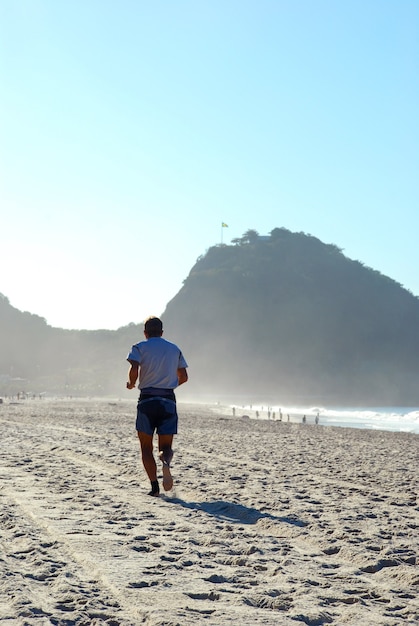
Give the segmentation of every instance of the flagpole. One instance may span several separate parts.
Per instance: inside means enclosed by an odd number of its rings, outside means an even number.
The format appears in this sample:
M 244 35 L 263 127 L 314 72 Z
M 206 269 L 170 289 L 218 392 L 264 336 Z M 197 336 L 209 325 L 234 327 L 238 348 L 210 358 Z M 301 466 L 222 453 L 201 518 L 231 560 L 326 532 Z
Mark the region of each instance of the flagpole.
M 221 245 L 223 245 L 223 229 L 229 226 L 224 222 L 222 220 L 221 225 Z

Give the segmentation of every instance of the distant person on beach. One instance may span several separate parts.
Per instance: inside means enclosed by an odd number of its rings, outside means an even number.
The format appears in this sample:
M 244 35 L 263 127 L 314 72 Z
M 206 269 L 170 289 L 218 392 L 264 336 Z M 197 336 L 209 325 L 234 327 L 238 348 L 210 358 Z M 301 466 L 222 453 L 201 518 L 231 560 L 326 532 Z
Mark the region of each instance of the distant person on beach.
M 163 464 L 163 487 L 167 492 L 173 487 L 173 481 L 170 470 L 170 465 L 173 455 L 172 445 L 173 437 L 177 432 L 178 419 L 174 389 L 188 380 L 187 363 L 178 346 L 162 338 L 163 332 L 162 321 L 156 317 L 150 317 L 145 321 L 144 330 L 146 340 L 133 345 L 127 359 L 130 364 L 128 375 L 127 389 L 134 389 L 138 378 L 140 394 L 137 406 L 136 428 L 140 444 L 143 464 L 151 484 L 150 496 L 158 496 L 160 492 L 159 483 L 157 477 L 157 467 L 153 452 L 153 436 L 156 431 L 158 438 L 159 457 Z

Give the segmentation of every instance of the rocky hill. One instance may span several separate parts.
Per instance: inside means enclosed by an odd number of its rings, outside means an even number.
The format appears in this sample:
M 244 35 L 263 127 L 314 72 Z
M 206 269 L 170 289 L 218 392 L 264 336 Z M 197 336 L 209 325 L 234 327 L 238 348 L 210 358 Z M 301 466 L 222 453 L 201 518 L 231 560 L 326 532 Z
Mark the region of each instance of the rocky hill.
M 102 330 L 86 331 L 66 330 L 49 326 L 43 318 L 14 308 L 5 296 L 0 294 L 0 395 L 12 395 L 19 392 L 36 393 L 46 392 L 63 395 L 87 395 L 120 394 L 123 388 L 128 366 L 124 359 L 129 348 L 143 330 L 138 326 L 132 324 L 117 331 Z
M 287 401 L 382 405 L 413 405 L 419 403 L 419 300 L 395 281 L 346 257 L 336 245 L 327 245 L 312 236 L 276 227 L 268 237 L 259 237 L 255 231 L 249 231 L 230 245 L 212 247 L 196 262 L 179 293 L 168 304 L 163 317 L 168 332 L 178 339 L 192 366 L 191 377 L 202 393 L 234 394 L 280 402 Z

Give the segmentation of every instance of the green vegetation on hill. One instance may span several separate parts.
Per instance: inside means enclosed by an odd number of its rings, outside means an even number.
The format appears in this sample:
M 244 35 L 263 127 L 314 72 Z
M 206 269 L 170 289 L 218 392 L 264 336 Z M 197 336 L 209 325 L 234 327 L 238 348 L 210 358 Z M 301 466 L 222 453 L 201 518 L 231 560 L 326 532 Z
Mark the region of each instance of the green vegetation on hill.
M 266 238 L 251 229 L 230 244 L 214 246 L 198 259 L 178 294 L 169 302 L 164 313 L 165 337 L 181 346 L 190 365 L 189 394 L 217 397 L 234 395 L 274 402 L 300 401 L 329 404 L 414 405 L 419 403 L 419 300 L 396 282 L 359 262 L 348 259 L 337 246 L 323 243 L 313 236 L 276 227 Z M 41 317 L 16 310 L 4 296 L 0 296 L 0 396 L 15 387 L 76 395 L 122 393 L 127 367 L 125 359 L 129 346 L 142 338 L 142 325 L 131 324 L 118 330 L 74 331 L 52 328 Z

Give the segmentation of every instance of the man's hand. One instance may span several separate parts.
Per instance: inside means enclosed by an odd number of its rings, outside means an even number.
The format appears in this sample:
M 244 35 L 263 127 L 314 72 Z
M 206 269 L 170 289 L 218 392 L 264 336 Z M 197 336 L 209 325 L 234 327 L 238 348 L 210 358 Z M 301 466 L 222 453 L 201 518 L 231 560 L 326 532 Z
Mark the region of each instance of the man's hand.
M 131 389 L 135 388 L 136 384 L 134 381 L 134 383 L 128 382 L 126 383 L 126 387 L 127 389 Z

